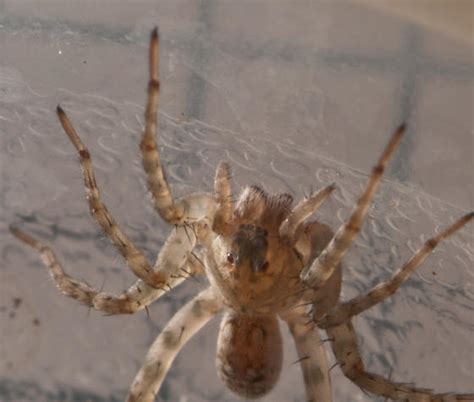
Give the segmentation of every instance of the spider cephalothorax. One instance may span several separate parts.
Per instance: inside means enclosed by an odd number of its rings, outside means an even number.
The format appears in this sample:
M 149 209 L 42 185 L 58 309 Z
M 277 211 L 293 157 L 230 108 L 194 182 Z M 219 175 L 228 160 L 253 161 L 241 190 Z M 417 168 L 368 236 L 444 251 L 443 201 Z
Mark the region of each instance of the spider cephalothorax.
M 274 314 L 288 307 L 292 303 L 291 292 L 296 298 L 301 297 L 301 285 L 298 279 L 298 271 L 294 269 L 298 264 L 303 268 L 301 259 L 292 246 L 286 243 L 279 233 L 282 223 L 290 213 L 292 198 L 286 194 L 270 196 L 256 186 L 245 188 L 226 224 L 226 230 L 216 237 L 210 246 L 213 252 L 209 254 L 206 266 L 210 278 L 220 290 L 226 304 L 242 314 Z
M 94 174 L 90 155 L 63 110 L 59 106 L 57 111 L 60 122 L 79 155 L 90 212 L 123 257 L 131 270 L 139 279 L 122 294 L 118 296 L 103 292 L 66 274 L 51 249 L 17 228 L 10 228 L 15 236 L 38 251 L 60 290 L 65 294 L 90 307 L 109 314 L 131 314 L 144 308 L 190 276 L 205 273 L 211 285 L 181 308 L 168 323 L 151 347 L 130 389 L 127 402 L 153 402 L 175 356 L 191 337 L 219 312 L 223 312 L 217 347 L 217 365 L 220 376 L 230 389 L 244 398 L 257 398 L 271 390 L 278 379 L 282 366 L 282 340 L 279 328 L 279 319 L 287 324 L 295 342 L 304 379 L 307 401 L 332 402 L 332 394 L 326 352 L 317 329 L 325 329 L 338 364 L 345 376 L 365 391 L 391 399 L 416 402 L 474 401 L 474 394 L 435 394 L 430 390 L 393 382 L 389 379 L 366 371 L 360 354 L 351 318 L 392 295 L 424 261 L 437 244 L 460 229 L 474 217 L 474 213 L 468 213 L 428 241 L 389 279 L 372 288 L 368 293 L 345 302 L 339 302 L 342 274 L 341 261 L 360 229 L 386 166 L 401 140 L 404 130 L 403 124 L 395 131 L 373 170 L 365 189 L 350 216 L 335 234 L 328 226 L 316 221 L 307 221 L 335 188 L 331 184 L 292 207 L 292 198 L 289 194 L 269 195 L 258 187 L 246 187 L 234 206 L 230 182 L 230 170 L 226 163 L 219 164 L 214 182 L 214 194 L 198 193 L 174 201 L 163 170 L 156 141 L 157 114 L 156 110 L 159 91 L 158 68 L 158 32 L 155 28 L 150 41 L 150 77 L 145 117 L 146 125 L 140 147 L 149 190 L 152 195 L 155 208 L 164 220 L 174 227 L 153 265 L 120 228 L 102 201 Z

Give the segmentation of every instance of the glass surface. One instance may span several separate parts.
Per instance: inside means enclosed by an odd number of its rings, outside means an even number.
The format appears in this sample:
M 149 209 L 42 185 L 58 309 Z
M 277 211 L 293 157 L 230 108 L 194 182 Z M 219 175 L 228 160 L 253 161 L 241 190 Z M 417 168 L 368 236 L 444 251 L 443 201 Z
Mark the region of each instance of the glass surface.
M 53 111 L 59 102 L 66 110 L 91 153 L 99 186 L 110 212 L 152 261 L 171 229 L 154 213 L 146 190 L 139 151 L 147 77 L 147 51 L 149 32 L 157 24 L 161 34 L 161 81 L 159 145 L 174 195 L 181 196 L 197 190 L 211 191 L 215 168 L 222 158 L 232 164 L 235 193 L 244 185 L 260 184 L 270 192 L 291 192 L 298 198 L 334 181 L 339 188 L 315 218 L 336 228 L 348 216 L 374 163 L 394 128 L 406 120 L 409 130 L 377 195 L 362 233 L 345 259 L 343 298 L 353 297 L 392 275 L 431 235 L 473 207 L 473 49 L 437 33 L 358 4 L 335 2 L 300 2 L 92 1 L 2 1 L 0 10 L 0 401 L 122 401 L 151 343 L 172 315 L 207 283 L 205 278 L 184 284 L 148 308 L 150 315 L 104 317 L 59 294 L 37 254 L 12 239 L 7 225 L 15 224 L 51 245 L 68 273 L 111 292 L 120 293 L 135 280 L 117 253 L 89 216 L 78 159 L 62 130 Z M 442 391 L 473 392 L 474 237 L 472 224 L 441 245 L 394 297 L 354 319 L 367 369 L 399 380 Z M 214 319 L 180 352 L 161 389 L 160 401 L 237 401 L 218 379 L 214 364 L 219 318 Z M 285 360 L 279 384 L 263 401 L 304 401 L 303 381 L 293 344 L 284 326 Z M 335 367 L 332 371 L 334 401 L 384 401 L 364 394 Z

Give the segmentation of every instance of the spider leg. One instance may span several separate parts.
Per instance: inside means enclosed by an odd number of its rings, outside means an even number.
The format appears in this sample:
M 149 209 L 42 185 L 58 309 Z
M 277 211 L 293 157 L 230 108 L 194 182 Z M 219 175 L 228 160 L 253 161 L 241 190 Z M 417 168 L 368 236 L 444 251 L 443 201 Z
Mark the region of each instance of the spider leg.
M 233 208 L 231 184 L 230 185 L 231 171 L 229 166 L 226 162 L 221 162 L 217 169 L 214 181 L 214 188 L 215 198 L 218 206 L 215 214 L 213 226 L 213 230 L 220 234 L 227 233 L 229 224 L 232 218 Z
M 294 245 L 298 238 L 298 230 L 306 219 L 312 215 L 316 211 L 332 192 L 335 188 L 335 184 L 332 184 L 313 194 L 308 198 L 300 202 L 291 212 L 281 225 L 279 231 L 280 237 L 290 245 Z
M 394 294 L 398 289 L 409 277 L 426 259 L 440 242 L 453 234 L 474 218 L 474 211 L 459 219 L 453 224 L 432 238 L 426 241 L 424 245 L 413 255 L 408 262 L 392 276 L 392 278 L 373 287 L 367 294 L 358 296 L 346 302 L 339 304 L 324 317 L 316 322 L 319 328 L 326 328 L 341 324 L 349 319 L 353 316 L 359 314 Z
M 428 389 L 416 388 L 409 385 L 393 382 L 379 375 L 365 371 L 364 365 L 358 349 L 356 333 L 350 320 L 343 324 L 326 329 L 328 335 L 331 339 L 332 348 L 338 363 L 346 377 L 347 377 L 362 389 L 377 395 L 386 397 L 395 400 L 400 400 L 410 402 L 463 402 L 474 401 L 474 394 L 455 394 L 451 393 L 441 394 L 435 394 Z
M 316 221 L 305 224 L 304 230 L 300 234 L 296 242 L 294 247 L 302 257 L 305 265 L 310 265 L 321 252 L 325 248 L 332 238 L 334 234 L 329 226 Z M 338 264 L 333 274 L 326 282 L 323 287 L 317 290 L 308 292 L 304 297 L 304 301 L 312 305 L 312 314 L 315 321 L 324 316 L 338 303 L 340 295 L 342 276 L 341 264 Z
M 158 393 L 165 376 L 177 354 L 193 335 L 199 331 L 205 324 L 219 312 L 222 307 L 222 303 L 215 295 L 212 288 L 208 288 L 199 294 L 178 311 L 168 323 L 152 345 L 148 352 L 143 365 L 137 374 L 131 387 L 127 402 L 153 402 L 157 393 Z
M 108 209 L 102 201 L 93 170 L 90 153 L 81 140 L 63 109 L 58 105 L 57 110 L 58 116 L 64 130 L 75 147 L 78 152 L 83 173 L 87 199 L 89 204 L 89 208 L 92 215 L 126 261 L 128 265 L 135 275 L 151 286 L 159 287 L 166 283 L 166 279 L 161 273 L 154 271 L 143 253 L 137 248 L 126 234 L 122 231 L 108 211 Z
M 308 320 L 306 309 L 304 306 L 309 303 L 304 303 L 279 316 L 286 321 L 292 334 L 299 357 L 305 383 L 306 399 L 312 402 L 332 402 L 330 375 L 330 370 L 328 366 L 326 352 L 318 330 L 313 320 Z M 312 263 L 327 245 L 333 237 L 333 233 L 330 227 L 324 224 L 315 221 L 306 224 L 296 240 L 294 247 L 301 256 L 305 265 Z M 336 305 L 339 299 L 342 277 L 341 266 L 339 263 L 337 268 L 322 288 L 307 295 L 303 301 L 307 300 L 312 305 L 315 317 L 322 317 Z
M 66 274 L 51 248 L 45 245 L 26 233 L 14 227 L 10 227 L 11 233 L 20 240 L 34 249 L 40 254 L 43 262 L 49 270 L 51 276 L 62 293 L 88 306 L 109 314 L 131 314 L 144 308 L 167 292 L 166 288 L 158 288 L 150 286 L 142 280 L 137 281 L 119 296 L 96 290 L 84 281 L 78 280 Z M 176 253 L 181 240 L 177 235 L 172 235 L 162 249 L 158 258 L 160 262 L 159 268 L 167 278 L 166 286 L 170 289 L 180 284 L 190 275 L 201 270 L 191 253 L 186 254 L 185 259 L 176 260 Z M 188 275 L 173 275 L 173 273 L 179 273 L 180 269 Z
M 360 230 L 363 222 L 370 206 L 374 195 L 380 183 L 386 164 L 395 151 L 402 138 L 405 128 L 404 124 L 395 131 L 380 158 L 377 164 L 373 169 L 365 190 L 358 202 L 348 221 L 339 228 L 334 237 L 325 249 L 318 257 L 311 266 L 302 271 L 301 275 L 301 279 L 310 286 L 317 289 L 331 276 L 338 264 L 349 248 L 353 240 Z
M 147 176 L 147 185 L 152 197 L 155 209 L 165 221 L 173 225 L 181 225 L 192 224 L 196 219 L 204 217 L 212 218 L 216 204 L 214 198 L 207 194 L 196 194 L 174 202 L 165 173 L 162 167 L 160 155 L 156 141 L 157 125 L 157 111 L 160 85 L 159 76 L 159 37 L 158 30 L 156 27 L 152 32 L 150 40 L 149 51 L 149 77 L 147 101 L 145 115 L 145 128 L 140 145 L 143 161 L 143 166 Z M 196 208 L 199 208 L 198 217 L 195 216 Z
M 331 384 L 327 359 L 326 352 L 318 330 L 315 326 L 313 322 L 308 322 L 306 312 L 304 308 L 295 308 L 290 312 L 280 317 L 287 322 L 295 343 L 299 358 L 299 362 L 301 366 L 305 385 L 306 399 L 309 402 L 332 402 Z
M 155 209 L 165 221 L 171 224 L 182 224 L 185 213 L 182 205 L 173 201 L 171 192 L 161 164 L 161 160 L 156 141 L 157 121 L 157 111 L 160 85 L 159 76 L 159 40 L 158 29 L 156 28 L 152 31 L 149 48 L 149 75 L 148 92 L 145 116 L 145 128 L 140 147 L 143 159 L 143 166 L 147 176 L 147 182 L 150 193 L 151 192 Z

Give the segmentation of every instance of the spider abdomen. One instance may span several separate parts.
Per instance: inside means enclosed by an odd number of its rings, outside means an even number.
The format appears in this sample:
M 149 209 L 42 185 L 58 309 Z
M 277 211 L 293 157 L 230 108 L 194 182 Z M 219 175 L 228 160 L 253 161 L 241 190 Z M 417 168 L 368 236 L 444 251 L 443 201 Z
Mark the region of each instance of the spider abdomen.
M 253 316 L 241 315 L 230 311 L 225 313 L 221 323 L 218 339 L 216 364 L 220 378 L 224 381 L 228 388 L 240 396 L 246 398 L 258 398 L 270 391 L 278 380 L 282 365 L 282 340 L 276 316 Z

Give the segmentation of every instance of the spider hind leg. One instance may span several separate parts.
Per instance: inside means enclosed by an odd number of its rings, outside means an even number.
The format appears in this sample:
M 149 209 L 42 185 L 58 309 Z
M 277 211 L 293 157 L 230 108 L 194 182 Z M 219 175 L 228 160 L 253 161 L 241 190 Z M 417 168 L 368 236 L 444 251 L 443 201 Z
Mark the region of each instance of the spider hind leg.
M 377 374 L 371 373 L 366 371 L 358 349 L 356 333 L 350 320 L 345 323 L 334 327 L 331 327 L 326 330 L 331 342 L 332 348 L 338 364 L 346 377 L 347 377 L 363 390 L 379 396 L 383 396 L 392 400 L 397 400 L 411 402 L 470 402 L 474 401 L 474 394 L 455 394 L 451 393 L 437 394 L 426 388 L 417 388 L 406 384 L 393 382 Z
M 358 349 L 357 338 L 351 321 L 351 317 L 360 313 L 394 294 L 416 268 L 420 266 L 438 244 L 459 230 L 474 218 L 474 212 L 463 216 L 450 226 L 426 242 L 403 267 L 394 274 L 392 278 L 375 286 L 365 295 L 358 296 L 347 302 L 335 306 L 328 314 L 317 321 L 317 326 L 326 329 L 338 364 L 345 375 L 362 389 L 369 392 L 395 400 L 402 400 L 412 402 L 431 402 L 474 401 L 474 394 L 437 394 L 429 389 L 418 388 L 405 384 L 393 382 L 377 374 L 371 373 L 366 371 Z

